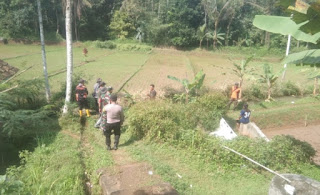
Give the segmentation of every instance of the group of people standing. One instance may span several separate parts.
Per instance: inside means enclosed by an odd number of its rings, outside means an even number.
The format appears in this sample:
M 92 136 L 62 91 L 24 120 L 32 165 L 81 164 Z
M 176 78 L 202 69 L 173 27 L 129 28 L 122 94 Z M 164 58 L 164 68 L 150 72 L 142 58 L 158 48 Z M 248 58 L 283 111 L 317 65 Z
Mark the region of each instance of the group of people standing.
M 124 115 L 123 110 L 121 106 L 117 104 L 117 98 L 118 100 L 117 94 L 113 94 L 113 88 L 110 86 L 106 88 L 106 83 L 101 80 L 103 79 L 98 78 L 96 83 L 94 86 L 94 91 L 91 95 L 95 98 L 96 110 L 100 116 L 95 126 L 102 129 L 106 138 L 107 151 L 113 149 L 117 151 L 121 133 L 120 129 L 124 121 Z M 78 103 L 79 107 L 79 113 L 82 118 L 82 109 L 85 108 L 88 118 L 90 115 L 88 108 L 88 103 L 87 101 L 88 91 L 84 84 L 85 81 L 82 78 L 76 88 L 76 99 Z M 115 147 L 111 148 L 111 137 L 112 131 L 115 136 L 114 141 L 114 146 Z
M 123 110 L 121 106 L 117 104 L 118 95 L 113 93 L 113 88 L 110 86 L 106 87 L 106 83 L 102 81 L 102 79 L 98 78 L 94 86 L 94 90 L 92 95 L 95 99 L 96 111 L 100 116 L 98 120 L 94 126 L 103 130 L 106 140 L 107 150 L 111 150 L 111 134 L 114 134 L 115 136 L 113 149 L 117 151 L 121 133 L 120 129 L 124 121 L 124 115 Z M 84 107 L 88 118 L 90 115 L 87 99 L 88 95 L 88 91 L 85 85 L 85 80 L 81 79 L 78 84 L 76 88 L 76 100 L 79 106 L 79 111 L 80 117 L 84 116 L 82 111 Z M 231 104 L 234 103 L 234 110 L 238 104 L 241 100 L 241 89 L 239 83 L 235 83 L 231 90 L 231 97 L 227 107 L 230 108 Z M 246 124 L 250 122 L 249 120 L 251 112 L 248 108 L 248 104 L 245 103 L 240 113 L 239 119 L 237 121 L 238 125 L 241 123 Z M 151 83 L 149 92 L 147 95 L 151 100 L 155 99 L 157 93 L 155 90 L 155 86 Z

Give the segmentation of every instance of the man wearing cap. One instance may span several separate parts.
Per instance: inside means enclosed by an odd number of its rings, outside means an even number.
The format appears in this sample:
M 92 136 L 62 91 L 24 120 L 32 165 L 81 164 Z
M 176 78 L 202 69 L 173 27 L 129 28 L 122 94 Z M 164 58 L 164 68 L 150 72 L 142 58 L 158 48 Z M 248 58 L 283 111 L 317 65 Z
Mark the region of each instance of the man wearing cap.
M 88 103 L 87 101 L 88 91 L 85 85 L 84 86 L 85 80 L 81 79 L 79 82 L 79 83 L 76 88 L 76 101 L 78 102 L 79 110 L 80 117 L 82 117 L 83 113 L 82 114 L 82 109 L 85 108 L 87 116 L 88 117 L 90 117 L 90 113 L 88 109 Z
M 106 135 L 106 140 L 107 150 L 111 150 L 111 132 L 113 129 L 115 137 L 113 150 L 118 150 L 118 146 L 121 132 L 120 131 L 121 125 L 122 125 L 124 121 L 124 116 L 122 107 L 116 103 L 117 101 L 117 95 L 115 94 L 111 94 L 110 99 L 110 103 L 103 108 L 103 113 L 107 116 L 103 119 L 107 121 L 103 127 L 105 137 Z
M 94 87 L 92 95 L 95 99 L 96 110 L 97 114 L 99 112 L 99 108 L 98 97 L 99 99 L 98 93 L 100 86 L 100 85 L 102 81 L 102 79 L 100 78 L 98 78 L 96 84 L 95 82 Z
M 238 105 L 238 101 L 240 101 L 241 97 L 241 88 L 239 87 L 239 83 L 234 83 L 236 84 L 232 87 L 231 92 L 231 97 L 229 102 L 227 106 L 229 109 L 230 107 L 230 106 L 234 101 L 234 106 L 233 110 L 235 110 L 236 106 Z

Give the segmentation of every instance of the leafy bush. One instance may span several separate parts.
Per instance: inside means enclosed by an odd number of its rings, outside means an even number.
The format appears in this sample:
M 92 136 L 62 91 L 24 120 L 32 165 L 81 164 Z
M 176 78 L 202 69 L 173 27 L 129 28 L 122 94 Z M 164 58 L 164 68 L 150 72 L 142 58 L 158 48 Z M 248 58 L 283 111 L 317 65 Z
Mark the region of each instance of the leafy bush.
M 18 180 L 14 180 L 10 178 L 5 175 L 0 175 L 0 194 L 20 194 L 22 190 L 23 186 L 23 184 L 22 182 Z
M 171 140 L 176 138 L 174 137 L 179 137 L 182 131 L 189 129 L 195 129 L 199 127 L 205 130 L 212 130 L 216 128 L 219 123 L 221 117 L 225 111 L 226 100 L 224 96 L 216 94 L 206 95 L 197 99 L 195 102 L 187 104 L 176 104 L 166 101 L 154 101 L 138 103 L 130 108 L 128 112 L 129 118 L 127 119 L 129 127 L 129 131 L 138 138 L 146 138 L 150 140 Z
M 143 51 L 145 52 L 150 51 L 152 50 L 152 46 L 151 46 L 128 40 L 122 40 L 124 41 L 117 40 L 115 41 L 94 41 L 93 43 L 94 47 L 100 48 L 111 49 L 116 49 L 122 51 Z M 90 42 L 86 42 L 85 45 L 90 45 Z
M 56 122 L 56 114 L 49 105 L 46 105 L 44 94 L 44 86 L 42 81 L 36 80 L 32 80 L 30 81 L 25 81 L 22 83 L 18 83 L 18 87 L 6 93 L 0 95 L 0 135 L 7 137 L 20 138 L 38 133 L 52 125 L 55 120 Z
M 277 136 L 269 142 L 259 139 L 254 140 L 247 137 L 241 136 L 232 141 L 226 141 L 213 137 L 208 139 L 206 136 L 196 131 L 189 131 L 183 133 L 179 138 L 173 141 L 174 144 L 182 148 L 187 148 L 200 159 L 206 162 L 215 163 L 217 168 L 227 170 L 237 170 L 245 166 L 261 169 L 259 167 L 243 158 L 223 148 L 222 146 L 226 146 L 239 152 L 272 169 L 280 170 L 289 169 L 299 171 L 300 163 L 309 163 L 312 161 L 312 157 L 315 155 L 315 151 L 310 144 L 298 140 L 290 136 Z
M 257 84 L 252 84 L 251 86 L 243 90 L 242 94 L 243 94 L 244 99 L 246 99 L 248 101 L 253 101 L 251 100 L 255 101 L 264 99 L 266 97 L 262 86 Z
M 25 150 L 20 153 L 21 163 L 20 167 L 11 167 L 7 169 L 7 176 L 14 181 L 18 179 L 23 183 L 18 190 L 16 187 L 16 191 L 20 190 L 21 194 L 84 194 L 83 179 L 84 171 L 81 165 L 81 155 L 79 149 L 79 143 L 69 136 L 61 134 L 56 135 L 56 132 L 52 132 L 37 138 L 38 145 L 33 152 L 30 152 Z
M 114 49 L 118 46 L 117 45 L 110 41 L 95 41 L 94 43 L 95 47 L 100 48 L 110 49 Z
M 298 171 L 300 163 L 310 163 L 315 154 L 315 150 L 308 143 L 300 141 L 290 136 L 277 136 L 270 142 L 260 139 L 255 140 L 241 136 L 232 141 L 225 141 L 215 137 L 209 138 L 203 130 L 214 130 L 217 126 L 221 117 L 225 112 L 226 99 L 223 95 L 213 94 L 200 97 L 193 103 L 185 104 L 176 104 L 166 101 L 153 101 L 137 103 L 129 109 L 127 121 L 128 131 L 134 136 L 139 139 L 143 138 L 149 141 L 162 143 L 163 142 L 182 148 L 187 149 L 201 160 L 216 164 L 218 169 L 231 170 L 247 165 L 256 169 L 258 167 L 239 156 L 232 153 L 222 147 L 224 145 L 236 150 L 268 167 L 279 170 L 283 170 L 287 168 L 293 169 Z
M 300 94 L 300 91 L 299 86 L 298 86 L 294 83 L 290 81 L 284 83 L 283 84 L 282 82 L 280 90 L 284 96 L 289 96 L 294 95 L 296 96 Z

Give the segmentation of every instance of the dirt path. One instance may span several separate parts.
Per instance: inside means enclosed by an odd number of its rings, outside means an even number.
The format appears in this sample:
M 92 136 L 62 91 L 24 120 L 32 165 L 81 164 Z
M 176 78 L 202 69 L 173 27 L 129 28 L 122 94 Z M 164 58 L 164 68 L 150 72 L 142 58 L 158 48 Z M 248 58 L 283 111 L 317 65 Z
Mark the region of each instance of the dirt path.
M 159 176 L 154 174 L 151 166 L 144 162 L 137 162 L 132 159 L 127 153 L 124 149 L 120 148 L 119 150 L 115 151 L 111 151 L 115 164 L 112 169 L 104 170 L 100 178 L 100 183 L 104 195 L 114 194 L 121 195 L 151 195 L 155 194 L 160 195 L 172 195 L 179 194 L 168 183 L 164 183 Z
M 314 162 L 320 165 L 320 125 L 313 125 L 315 126 L 299 127 L 293 127 L 287 128 L 289 127 L 278 129 L 269 129 L 263 130 L 263 131 L 268 138 L 271 138 L 276 135 L 291 135 L 297 139 L 310 143 L 317 152 L 315 157 L 314 158 Z

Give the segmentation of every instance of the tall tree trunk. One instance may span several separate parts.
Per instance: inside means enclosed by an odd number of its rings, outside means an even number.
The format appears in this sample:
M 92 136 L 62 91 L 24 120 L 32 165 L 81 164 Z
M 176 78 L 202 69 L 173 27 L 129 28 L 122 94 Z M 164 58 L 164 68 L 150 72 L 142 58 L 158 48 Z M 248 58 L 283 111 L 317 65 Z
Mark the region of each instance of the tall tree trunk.
M 42 52 L 43 67 L 45 82 L 46 93 L 46 97 L 48 104 L 50 101 L 50 89 L 48 77 L 47 68 L 46 57 L 45 44 L 43 28 L 43 22 L 41 9 L 41 5 L 40 0 L 37 0 L 38 11 L 39 25 L 40 31 L 40 35 L 42 50 Z
M 200 46 L 199 46 L 201 50 L 202 46 L 202 38 L 200 41 Z
M 317 94 L 318 82 L 318 78 L 317 76 L 314 80 L 314 86 L 313 95 L 316 96 Z
M 58 14 L 57 9 L 55 11 L 57 23 L 56 21 L 56 34 L 59 34 L 59 30 L 60 26 L 59 22 L 59 18 Z
M 161 0 L 159 0 L 158 11 L 158 20 L 160 18 L 161 6 Z
M 154 0 L 150 1 L 152 2 L 152 12 L 154 12 Z
M 74 21 L 74 25 L 75 37 L 76 41 L 78 41 L 78 37 L 77 24 L 77 19 L 75 16 Z
M 269 79 L 267 80 L 268 90 L 268 100 L 272 99 L 271 98 L 271 84 Z
M 214 25 L 215 25 L 214 33 L 213 38 L 214 36 L 213 41 L 213 48 L 215 49 L 217 46 L 217 31 L 219 22 L 219 18 L 217 18 Z
M 72 41 L 72 14 L 71 9 L 72 11 L 72 0 L 66 0 L 66 37 L 67 57 L 67 68 L 66 87 L 66 93 L 65 104 L 63 109 L 63 113 L 67 113 L 68 111 L 68 104 L 69 104 L 71 99 L 72 83 L 72 78 L 73 64 L 73 60 Z
M 225 38 L 225 46 L 228 46 L 229 39 L 230 27 L 234 18 L 235 14 L 235 10 L 232 14 L 232 15 L 229 21 L 227 26 L 227 30 Z
M 265 32 L 265 47 L 266 45 L 269 49 L 270 45 L 270 33 L 269 32 Z

